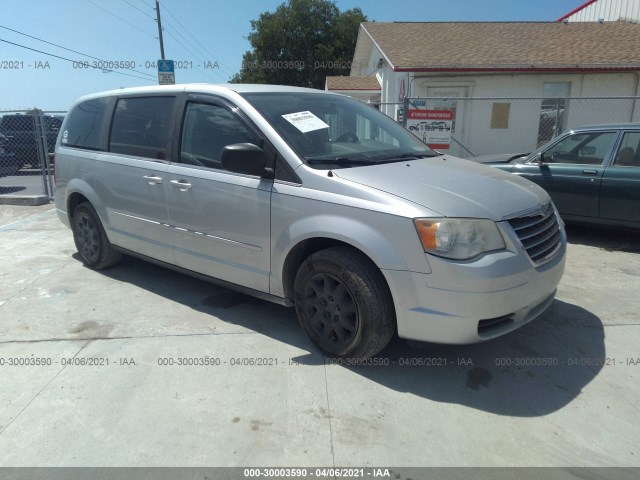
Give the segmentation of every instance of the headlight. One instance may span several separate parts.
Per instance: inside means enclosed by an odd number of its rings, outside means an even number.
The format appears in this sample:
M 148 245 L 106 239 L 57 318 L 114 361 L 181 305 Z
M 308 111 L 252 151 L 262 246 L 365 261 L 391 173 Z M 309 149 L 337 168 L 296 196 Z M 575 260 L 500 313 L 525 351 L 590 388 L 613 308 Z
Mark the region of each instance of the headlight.
M 504 240 L 495 222 L 488 220 L 440 218 L 436 219 L 425 218 L 413 219 L 425 252 L 448 258 L 461 260 L 472 258 L 484 252 L 505 249 Z

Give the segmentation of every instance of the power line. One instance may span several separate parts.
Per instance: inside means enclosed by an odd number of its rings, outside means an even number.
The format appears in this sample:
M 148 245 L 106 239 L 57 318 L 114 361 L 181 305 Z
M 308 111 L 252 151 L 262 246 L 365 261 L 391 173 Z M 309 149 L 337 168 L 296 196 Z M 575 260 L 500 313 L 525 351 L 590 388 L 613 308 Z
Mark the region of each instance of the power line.
M 197 61 L 199 54 L 194 52 L 186 46 L 174 35 L 171 32 L 167 27 L 162 29 L 176 41 L 183 49 Z M 196 47 L 170 23 L 165 19 L 165 25 L 169 26 L 174 30 L 176 34 L 181 36 L 191 47 L 196 48 Z M 200 68 L 196 68 L 201 72 L 206 75 L 208 75 L 215 80 L 218 81 L 218 79 L 212 76 L 210 72 L 206 72 Z M 225 77 L 219 72 L 215 72 L 219 75 L 226 81 Z
M 111 15 L 135 29 L 141 32 L 150 37 L 155 39 L 155 37 L 147 32 L 141 29 L 137 26 L 104 8 L 91 0 L 84 0 L 107 13 Z
M 142 10 L 131 3 L 127 0 L 122 0 L 122 1 L 140 12 L 144 15 L 150 18 L 155 21 L 155 18 Z
M 163 27 L 162 31 L 165 31 L 169 35 L 190 55 L 197 59 L 198 55 L 191 50 L 173 35 L 169 29 Z M 155 22 L 158 20 L 156 18 L 148 14 L 127 0 L 122 0 L 122 1 L 141 13 Z M 181 34 L 173 25 L 169 24 L 176 34 L 180 35 L 189 45 L 195 48 L 188 40 L 188 39 Z M 197 69 L 206 75 L 211 75 L 199 68 Z M 210 77 L 217 81 L 218 79 L 214 77 Z M 180 60 L 186 61 L 184 58 Z M 144 1 L 145 5 L 149 6 Z M 164 22 L 167 22 L 166 18 Z M 218 72 L 219 76 L 221 74 Z
M 191 38 L 201 47 L 201 51 L 205 53 L 216 61 L 217 61 L 220 66 L 224 67 L 224 68 L 228 75 L 233 75 L 221 61 L 220 63 L 216 56 L 207 49 L 180 21 L 166 6 L 164 3 L 162 3 L 164 11 L 166 11 Z
M 96 60 L 103 62 L 107 62 L 106 61 L 97 57 L 92 56 L 63 46 L 19 31 L 2 25 L 0 25 L 0 28 L 2 28 L 38 41 L 54 46 L 58 48 L 90 58 Z M 155 79 L 155 76 L 150 74 L 133 69 L 130 71 L 137 73 L 148 76 Z
M 169 30 L 166 30 L 167 34 L 168 34 L 179 44 L 190 54 L 193 55 L 193 52 L 189 51 L 189 49 L 184 46 Z M 203 73 L 208 74 L 208 73 L 199 68 L 198 69 Z M 217 72 L 218 74 L 222 76 L 223 75 L 219 72 Z M 197 56 L 194 56 L 196 59 L 197 62 Z
M 184 35 L 179 32 L 177 28 L 175 28 L 165 17 L 165 25 L 167 25 L 171 27 L 175 32 L 178 35 L 193 48 L 197 50 L 197 47 L 192 44 Z M 202 52 L 195 52 L 198 53 L 194 56 L 198 57 L 197 56 L 202 54 Z M 193 55 L 192 51 L 189 52 Z
M 90 0 L 84 0 L 130 26 L 155 39 L 157 38 L 141 29 L 137 26 Z M 197 59 L 201 54 L 196 54 L 186 46 L 167 29 L 163 27 L 163 31 L 166 31 L 187 53 Z M 156 22 L 156 18 L 148 14 L 127 0 L 122 1 L 149 18 Z M 188 44 L 197 49 L 185 36 L 181 34 L 175 26 L 169 24 L 176 34 L 181 36 Z M 171 12 L 168 12 L 182 27 L 188 34 L 189 32 Z M 145 6 L 155 9 L 155 8 L 144 0 L 140 0 Z M 215 73 L 225 80 L 227 80 L 221 72 L 217 71 Z M 198 68 L 201 73 L 211 76 L 211 73 L 203 71 L 202 69 Z M 209 52 L 209 55 L 217 61 L 214 55 Z M 144 74 L 154 78 L 151 74 L 143 73 Z M 199 43 L 195 37 L 191 36 L 194 40 Z M 210 77 L 218 81 L 218 78 Z M 222 65 L 219 61 L 217 65 Z M 227 69 L 227 74 L 232 75 L 230 74 Z M 165 8 L 163 3 L 162 6 Z
M 197 61 L 200 54 L 196 53 L 179 40 L 172 32 L 171 29 L 193 48 L 197 48 L 183 35 L 164 17 L 162 31 L 166 33 L 173 38 L 176 43 L 190 56 Z M 196 64 L 196 69 L 205 75 L 209 76 L 218 82 L 219 80 L 212 76 L 212 72 L 207 72 L 203 70 Z M 218 71 L 214 72 L 226 81 L 223 75 Z M 187 62 L 184 58 L 177 57 L 177 59 Z M 170 47 L 166 47 L 173 51 L 175 50 Z M 160 4 L 156 3 L 158 10 Z M 158 18 L 153 20 L 159 21 L 159 15 Z M 194 62 L 188 62 L 192 64 Z
M 39 38 L 19 31 L 13 29 L 2 25 L 0 25 L 0 28 L 2 28 L 19 34 L 48 44 L 80 55 L 97 60 L 101 60 L 99 58 L 70 49 L 54 43 Z
M 53 57 L 74 63 L 79 63 L 78 61 L 36 49 L 19 44 L 0 38 L 0 41 L 6 43 L 22 48 Z M 96 66 L 88 65 L 88 67 L 101 70 L 106 73 L 114 73 L 118 74 L 142 79 L 148 81 L 149 79 L 147 78 L 118 71 L 114 70 L 106 70 Z M 152 76 L 148 74 L 144 75 Z

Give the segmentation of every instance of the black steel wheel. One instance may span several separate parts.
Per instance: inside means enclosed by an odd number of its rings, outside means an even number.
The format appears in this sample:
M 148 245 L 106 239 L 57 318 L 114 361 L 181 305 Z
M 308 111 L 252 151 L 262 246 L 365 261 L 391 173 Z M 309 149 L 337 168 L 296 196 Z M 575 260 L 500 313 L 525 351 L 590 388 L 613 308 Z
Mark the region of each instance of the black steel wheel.
M 346 247 L 336 247 L 314 253 L 303 262 L 297 274 L 294 287 L 295 303 L 299 320 L 306 333 L 319 348 L 331 356 L 357 358 L 368 358 L 379 352 L 388 344 L 395 330 L 395 317 L 391 295 L 380 271 L 370 260 L 356 250 Z
M 332 274 L 320 272 L 311 277 L 305 286 L 303 309 L 305 316 L 309 325 L 327 347 L 335 347 L 342 349 L 349 346 L 356 337 L 359 325 L 359 317 L 356 304 L 350 291 L 339 278 Z
M 119 262 L 121 258 L 121 254 L 112 247 L 105 233 L 95 209 L 88 203 L 83 203 L 76 207 L 72 217 L 71 225 L 76 247 L 86 265 L 94 269 L 101 269 L 109 267 Z

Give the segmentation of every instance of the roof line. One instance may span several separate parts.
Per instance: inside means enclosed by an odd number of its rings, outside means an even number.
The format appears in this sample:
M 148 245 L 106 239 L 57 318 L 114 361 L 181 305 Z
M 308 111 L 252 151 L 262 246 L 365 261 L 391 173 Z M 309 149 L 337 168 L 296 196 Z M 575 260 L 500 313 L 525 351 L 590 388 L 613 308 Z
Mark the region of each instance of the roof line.
M 556 20 L 557 22 L 561 22 L 579 11 L 584 9 L 593 3 L 594 3 L 598 0 L 589 0 L 582 4 L 583 5 L 577 7 L 565 15 Z
M 381 24 L 389 23 L 394 24 L 543 24 L 556 23 L 555 21 L 539 20 L 525 21 L 527 20 L 522 21 L 518 20 L 514 21 L 510 21 L 506 20 L 507 21 L 401 21 L 379 22 L 364 22 L 362 23 Z
M 366 88 L 327 88 L 327 90 L 332 91 L 366 91 L 377 92 L 382 91 L 380 87 L 376 89 Z
M 394 71 L 396 68 L 387 56 L 383 49 L 380 47 L 371 34 L 365 27 L 364 22 L 360 24 L 360 26 L 370 39 L 371 41 L 374 45 L 381 53 L 381 54 L 389 65 Z M 370 23 L 374 23 L 376 22 L 372 22 Z
M 516 67 L 492 67 L 462 68 L 458 67 L 438 68 L 426 68 L 398 67 L 393 69 L 394 72 L 441 73 L 442 72 L 488 72 L 492 73 L 507 72 L 598 72 L 610 72 L 636 70 L 640 71 L 640 66 L 612 66 L 608 67 Z

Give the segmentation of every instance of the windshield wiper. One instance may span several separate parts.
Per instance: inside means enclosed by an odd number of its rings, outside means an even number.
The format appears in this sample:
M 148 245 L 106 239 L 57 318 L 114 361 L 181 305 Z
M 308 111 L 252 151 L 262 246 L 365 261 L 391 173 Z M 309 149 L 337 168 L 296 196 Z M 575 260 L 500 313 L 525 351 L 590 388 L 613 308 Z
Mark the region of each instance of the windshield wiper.
M 403 153 L 403 154 L 384 156 L 367 156 L 366 158 L 360 157 L 317 158 L 307 158 L 308 165 L 334 165 L 338 167 L 364 166 L 371 165 L 375 165 L 387 163 L 391 163 L 410 159 L 414 160 L 439 156 L 437 153 Z
M 311 165 L 323 165 L 350 166 L 360 166 L 373 165 L 379 162 L 370 159 L 349 157 L 339 157 L 337 158 L 307 158 L 307 162 Z
M 430 158 L 435 157 L 440 155 L 436 153 L 433 154 L 429 153 L 403 153 L 405 154 L 394 155 L 383 157 L 378 159 L 378 163 L 390 163 L 396 161 L 400 161 L 410 159 L 415 159 Z

